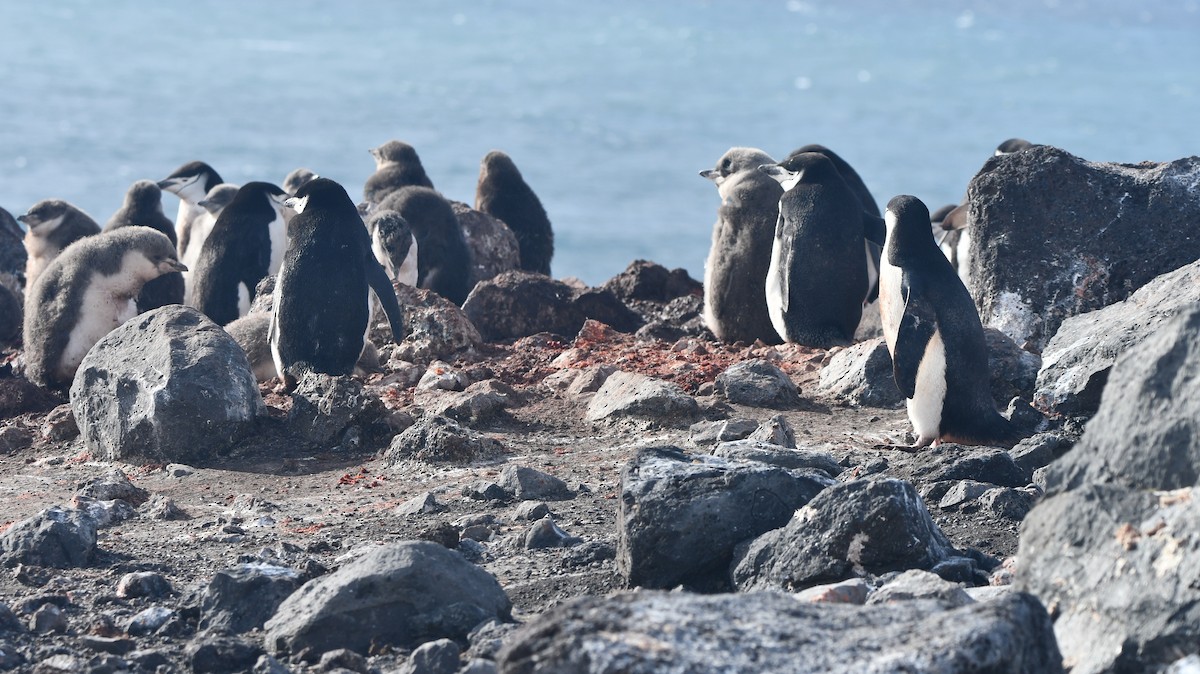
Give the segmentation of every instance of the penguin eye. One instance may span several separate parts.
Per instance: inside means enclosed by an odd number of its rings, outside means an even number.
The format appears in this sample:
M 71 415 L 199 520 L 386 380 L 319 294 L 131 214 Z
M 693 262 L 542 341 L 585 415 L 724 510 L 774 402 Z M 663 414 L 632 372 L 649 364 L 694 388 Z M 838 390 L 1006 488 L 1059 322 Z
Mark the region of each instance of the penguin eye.
M 721 173 L 725 174 L 729 173 L 731 166 L 731 161 L 729 158 L 725 158 L 722 163 L 721 168 Z

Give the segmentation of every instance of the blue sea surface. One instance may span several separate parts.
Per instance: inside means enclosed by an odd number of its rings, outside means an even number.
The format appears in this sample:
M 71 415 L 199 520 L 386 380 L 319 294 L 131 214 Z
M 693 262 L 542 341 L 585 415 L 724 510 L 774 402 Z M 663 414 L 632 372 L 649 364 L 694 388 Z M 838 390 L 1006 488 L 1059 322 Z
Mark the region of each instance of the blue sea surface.
M 384 1 L 226 1 L 59 0 L 0 3 L 0 205 L 17 215 L 43 197 L 73 201 L 102 223 L 119 207 L 125 189 L 137 178 L 160 179 L 190 159 L 208 160 L 228 181 L 281 180 L 299 165 L 344 183 L 355 199 L 374 167 L 368 149 L 395 137 L 416 147 L 435 186 L 450 198 L 472 203 L 480 159 L 492 148 L 508 152 L 545 205 L 556 232 L 555 274 L 600 283 L 639 257 L 686 269 L 701 279 L 719 199 L 712 183 L 697 176 L 733 145 L 756 146 L 781 159 L 803 143 L 827 144 L 855 166 L 881 205 L 897 193 L 915 194 L 932 208 L 961 199 L 968 182 L 1000 141 L 1013 136 L 1055 145 L 1092 161 L 1165 161 L 1200 153 L 1200 1 L 1028 0 L 937 2 L 932 0 L 580 2 L 568 0 Z M 178 202 L 166 194 L 165 209 L 172 216 Z

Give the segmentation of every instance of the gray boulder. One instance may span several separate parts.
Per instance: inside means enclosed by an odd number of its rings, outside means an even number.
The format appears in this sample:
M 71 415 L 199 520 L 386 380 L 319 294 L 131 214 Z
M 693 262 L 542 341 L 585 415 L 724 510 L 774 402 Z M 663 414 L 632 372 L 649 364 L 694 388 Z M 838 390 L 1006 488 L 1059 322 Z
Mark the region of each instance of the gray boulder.
M 401 340 L 398 336 L 392 353 L 394 358 L 416 363 L 426 363 L 437 358 L 441 358 L 479 344 L 483 341 L 476 327 L 462 310 L 452 302 L 432 291 L 396 283 L 394 287 L 403 315 L 402 323 L 408 331 Z
M 510 620 L 511 603 L 493 576 L 444 547 L 427 541 L 410 541 L 384 546 L 342 566 L 337 571 L 313 580 L 285 600 L 264 628 L 267 651 L 297 653 L 306 648 L 321 652 L 344 647 L 366 655 L 371 647 L 388 646 L 410 649 L 441 637 L 464 641 L 472 628 L 486 620 Z
M 593 421 L 631 417 L 660 422 L 665 425 L 680 426 L 690 424 L 699 413 L 699 407 L 694 398 L 675 385 L 640 374 L 618 371 L 610 375 L 588 404 L 586 419 Z
M 419 419 L 409 428 L 394 437 L 384 454 L 385 465 L 390 467 L 404 460 L 415 460 L 427 462 L 445 462 L 468 463 L 477 459 L 491 457 L 501 453 L 503 449 L 499 441 L 466 428 L 446 417 L 428 415 Z
M 796 448 L 795 431 L 783 415 L 777 414 L 761 423 L 746 439 L 764 442 L 788 448 Z
M 757 461 L 787 469 L 814 469 L 823 471 L 832 477 L 840 474 L 844 469 L 829 451 L 813 449 L 795 449 L 760 441 L 750 439 L 720 443 L 711 453 L 715 456 L 727 459 L 746 461 Z
M 798 389 L 789 377 L 778 366 L 761 359 L 756 359 L 737 363 L 716 376 L 715 387 L 717 392 L 724 395 L 729 402 L 757 407 L 764 407 L 781 409 L 795 407 L 800 401 Z
M 501 470 L 499 485 L 519 500 L 567 500 L 574 497 L 574 493 L 564 481 L 552 475 L 529 467 L 510 465 Z
M 582 326 L 585 318 L 572 302 L 574 294 L 570 286 L 544 275 L 517 270 L 503 273 L 474 287 L 463 305 L 463 310 L 485 340 L 496 341 L 522 337 L 544 332 L 568 336 L 576 334 Z
M 1097 412 L 1087 426 L 1081 439 L 1072 450 L 1046 468 L 1046 489 L 1051 493 L 1091 483 L 1115 483 L 1138 489 L 1171 489 L 1195 486 L 1200 480 L 1200 309 L 1200 305 L 1190 308 L 1160 327 L 1126 355 L 1114 366 Z
M 895 382 L 890 354 L 883 337 L 857 343 L 833 355 L 821 372 L 817 391 L 839 402 L 859 406 L 886 408 L 898 408 L 904 406 L 904 398 Z
M 1029 483 L 1029 476 L 1014 460 L 1010 454 L 1003 449 L 961 445 L 954 443 L 942 443 L 935 447 L 926 447 L 913 454 L 903 463 L 898 462 L 891 471 L 895 475 L 919 485 L 945 481 L 971 480 L 1007 487 L 1022 487 Z
M 1015 584 L 1019 590 L 1035 593 L 1046 605 L 1056 607 L 1055 633 L 1065 659 L 1075 673 L 1159 671 L 1184 653 L 1195 651 L 1200 635 L 1200 503 L 1187 491 L 1159 494 L 1102 485 L 1091 485 L 1045 500 L 1029 513 L 1022 526 Z
M 299 379 L 291 395 L 292 405 L 288 415 L 288 424 L 297 435 L 316 445 L 325 446 L 335 443 L 344 430 L 363 414 L 367 401 L 361 381 L 349 376 L 334 376 L 306 371 Z
M 994 328 L 984 328 L 985 341 L 988 349 L 988 362 L 990 375 L 990 384 L 993 400 L 1002 409 L 1014 397 L 1031 398 L 1034 392 L 1038 374 L 1042 361 L 1041 357 L 1023 349 L 1006 334 Z
M 568 602 L 537 617 L 509 637 L 498 658 L 500 674 L 615 674 L 699 674 L 711 672 L 726 674 L 835 674 L 865 672 L 873 674 L 1033 674 L 1055 674 L 1063 671 L 1047 612 L 1036 599 L 1024 593 L 944 611 L 932 603 L 908 602 L 880 606 L 804 603 L 786 594 L 769 592 L 713 596 L 644 591 L 603 598 L 588 597 Z
M 867 604 L 880 604 L 921 599 L 928 599 L 940 602 L 948 607 L 958 607 L 973 603 L 972 599 L 960 584 L 947 581 L 932 572 L 914 569 L 903 572 L 885 583 L 877 590 L 871 593 L 867 600 Z
M 52 507 L 24 520 L 14 523 L 0 537 L 0 562 L 9 567 L 21 564 L 59 568 L 83 567 L 91 563 L 97 550 L 97 526 L 95 520 L 82 511 Z
M 1177 314 L 1200 303 L 1200 260 L 1152 280 L 1123 301 L 1064 320 L 1045 348 L 1034 401 L 1042 411 L 1055 414 L 1091 416 L 1099 406 L 1101 395 L 1113 366 L 1120 356 L 1157 332 Z
M 1200 179 L 1200 157 L 1191 157 L 1168 163 L 1118 164 L 1089 162 L 1048 145 L 990 158 L 969 185 L 968 196 L 972 240 L 969 255 L 972 295 L 976 298 L 984 324 L 1002 330 L 1021 346 L 1030 343 L 1040 352 L 1065 319 L 1122 300 L 1160 274 L 1175 270 L 1200 258 L 1200 238 L 1193 232 L 1200 219 L 1200 201 L 1195 198 L 1194 186 Z
M 263 563 L 248 563 L 217 572 L 200 594 L 201 629 L 239 634 L 262 627 L 265 622 L 274 615 L 281 603 L 301 586 L 302 580 L 299 573 L 289 568 Z
M 844 579 L 853 575 L 874 574 L 912 569 L 929 569 L 953 555 L 954 551 L 946 537 L 932 520 L 921 498 L 909 482 L 893 479 L 868 480 L 837 484 L 825 490 L 796 512 L 784 527 L 764 534 L 753 540 L 736 561 L 732 569 L 733 584 L 741 591 L 780 588 L 794 590 Z
M 642 448 L 634 459 L 622 469 L 618 529 L 617 569 L 629 585 L 666 589 L 681 584 L 706 589 L 726 587 L 729 567 L 736 545 L 788 522 L 794 512 L 834 481 L 817 472 L 793 472 L 766 464 L 687 455 L 673 447 Z
M 132 459 L 198 465 L 214 459 L 255 428 L 256 418 L 266 410 L 244 352 L 226 332 L 195 309 L 179 305 L 169 305 L 140 315 L 115 329 L 93 346 L 81 363 L 70 390 L 71 405 L 87 448 L 98 458 L 115 461 Z
M 499 273 L 519 268 L 519 249 L 516 237 L 507 225 L 499 219 L 475 209 L 461 202 L 451 201 L 451 206 L 462 229 L 471 260 L 469 279 L 469 287 L 474 287 L 478 282 L 489 280 Z

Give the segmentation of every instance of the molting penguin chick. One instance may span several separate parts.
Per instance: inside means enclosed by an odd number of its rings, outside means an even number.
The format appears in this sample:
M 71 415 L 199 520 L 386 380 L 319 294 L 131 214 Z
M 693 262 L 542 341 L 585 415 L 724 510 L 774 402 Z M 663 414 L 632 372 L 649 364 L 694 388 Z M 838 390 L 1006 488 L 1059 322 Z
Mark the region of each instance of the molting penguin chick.
M 289 195 L 294 195 L 299 188 L 303 185 L 319 176 L 312 171 L 306 168 L 297 168 L 292 171 L 286 176 L 282 185 L 283 190 Z
M 365 348 L 370 316 L 370 291 L 374 291 L 388 317 L 394 341 L 403 337 L 402 317 L 396 295 L 384 269 L 373 257 L 369 235 L 354 203 L 340 184 L 326 178 L 318 178 L 301 187 L 286 203 L 295 213 L 288 226 L 288 243 L 284 260 L 276 281 L 269 340 L 276 369 L 288 387 L 304 369 L 334 375 L 350 374 Z
M 36 279 L 65 248 L 77 240 L 100 233 L 100 227 L 90 216 L 67 202 L 55 198 L 38 202 L 17 219 L 28 227 L 24 240 L 28 256 L 25 275 L 27 287 L 33 284 Z
M 414 148 L 410 145 L 396 140 L 392 140 L 370 151 L 376 162 L 376 172 L 369 177 L 364 186 L 364 198 L 368 203 L 379 204 L 390 194 L 404 187 L 413 186 L 433 187 Z
M 757 168 L 775 161 L 763 151 L 754 148 L 734 147 L 725 153 L 714 168 L 699 172 L 701 176 L 713 181 L 721 198 L 718 217 L 713 229 L 712 243 L 705 266 L 703 319 L 708 328 L 723 342 L 754 342 L 757 338 L 768 344 L 777 344 L 781 339 L 772 324 L 764 292 L 782 191 L 780 183 Z
M 418 271 L 418 244 L 410 226 L 398 212 L 390 210 L 379 210 L 371 214 L 366 224 L 371 235 L 373 253 L 392 281 L 415 287 L 417 283 Z
M 963 443 L 1011 446 L 1021 437 L 1019 431 L 994 408 L 989 383 L 988 352 L 981 322 L 971 296 L 933 239 L 927 207 L 914 196 L 900 195 L 889 201 L 885 216 L 887 235 L 880 284 L 880 307 L 885 339 L 892 357 L 895 381 L 906 398 L 908 414 L 917 436 L 916 448 L 944 441 Z
M 276 255 L 281 262 L 285 241 L 283 212 L 285 193 L 279 187 L 265 182 L 251 182 L 240 188 L 228 206 L 221 210 L 211 233 L 204 242 L 193 278 L 192 299 L 194 306 L 218 324 L 224 325 L 247 313 L 256 285 L 273 270 Z
M 864 244 L 869 215 L 863 211 L 859 200 L 841 177 L 831 160 L 819 153 L 801 153 L 779 164 L 763 165 L 760 169 L 780 182 L 783 188 L 766 285 L 767 305 L 774 327 L 786 341 L 819 348 L 849 344 L 860 321 L 869 283 Z
M 395 210 L 408 222 L 419 246 L 418 267 L 418 287 L 432 290 L 460 306 L 471 290 L 470 277 L 472 262 L 462 229 L 450 203 L 435 190 L 425 187 L 409 186 L 392 193 L 378 208 Z
M 128 226 L 146 226 L 165 234 L 176 246 L 176 234 L 173 224 L 163 213 L 161 190 L 154 181 L 141 180 L 134 183 L 127 192 L 122 207 L 112 216 L 104 228 L 105 232 Z M 185 283 L 182 273 L 172 272 L 147 282 L 135 301 L 140 313 L 166 305 L 184 303 Z
M 26 376 L 36 384 L 53 388 L 69 387 L 81 360 L 95 343 L 137 313 L 133 299 L 145 283 L 164 274 L 183 270 L 174 247 L 165 235 L 147 227 L 129 226 L 78 241 L 57 257 L 32 285 L 26 295 L 24 329 Z
M 511 158 L 503 152 L 491 151 L 481 161 L 481 168 L 476 190 L 475 209 L 499 219 L 505 223 L 517 238 L 520 252 L 520 269 L 550 275 L 550 265 L 553 254 L 553 232 L 546 212 L 537 196 L 524 180 Z
M 160 189 L 173 193 L 181 199 L 175 224 L 178 239 L 177 244 L 180 257 L 186 263 L 188 251 L 194 244 L 198 252 L 208 231 L 193 232 L 193 224 L 204 216 L 205 212 L 198 204 L 212 188 L 223 182 L 219 174 L 209 165 L 200 161 L 193 161 L 183 165 L 157 184 Z

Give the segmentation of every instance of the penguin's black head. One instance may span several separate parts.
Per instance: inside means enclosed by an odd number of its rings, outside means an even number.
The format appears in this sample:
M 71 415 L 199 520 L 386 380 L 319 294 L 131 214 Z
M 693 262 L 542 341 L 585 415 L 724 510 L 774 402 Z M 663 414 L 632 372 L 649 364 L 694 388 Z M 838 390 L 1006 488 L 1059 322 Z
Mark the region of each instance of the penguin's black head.
M 283 202 L 286 206 L 299 214 L 312 210 L 332 210 L 342 213 L 352 214 L 358 217 L 358 209 L 342 185 L 330 179 L 318 177 L 300 187 L 294 195 Z
M 274 210 L 279 210 L 283 208 L 286 195 L 281 188 L 273 184 L 260 181 L 254 181 L 246 184 L 239 188 L 226 208 L 238 210 L 262 208 L 264 202 Z
M 215 186 L 223 182 L 218 173 L 207 163 L 200 161 L 192 161 L 181 166 L 172 173 L 165 179 L 156 183 L 160 189 L 179 194 L 191 185 L 197 185 L 199 189 L 197 191 L 202 195 Z
M 379 238 L 389 250 L 393 250 L 402 242 L 406 247 L 412 236 L 411 226 L 398 211 L 384 209 L 376 212 L 371 216 L 368 227 L 371 231 L 376 232 Z
M 922 201 L 912 195 L 899 195 L 889 200 L 884 216 L 887 232 L 885 244 L 889 261 L 894 265 L 903 266 L 919 261 L 930 255 L 942 256 L 933 237 L 929 210 Z
M 817 183 L 834 178 L 841 180 L 840 175 L 831 160 L 819 153 L 813 152 L 808 152 L 794 155 L 777 164 L 760 165 L 759 170 L 775 178 L 783 187 L 785 191 L 791 190 L 794 186 L 800 183 Z
M 154 181 L 146 180 L 139 180 L 131 185 L 126 194 L 123 205 L 128 209 L 143 212 L 153 210 L 161 210 L 161 190 Z
M 26 225 L 30 230 L 35 232 L 52 229 L 58 225 L 67 214 L 75 209 L 72 205 L 65 201 L 58 199 L 47 199 L 34 204 L 25 214 L 18 216 L 17 220 Z
M 396 140 L 391 140 L 380 146 L 369 151 L 375 158 L 378 166 L 393 163 L 409 165 L 413 164 L 420 165 L 420 160 L 414 148 L 409 144 Z

